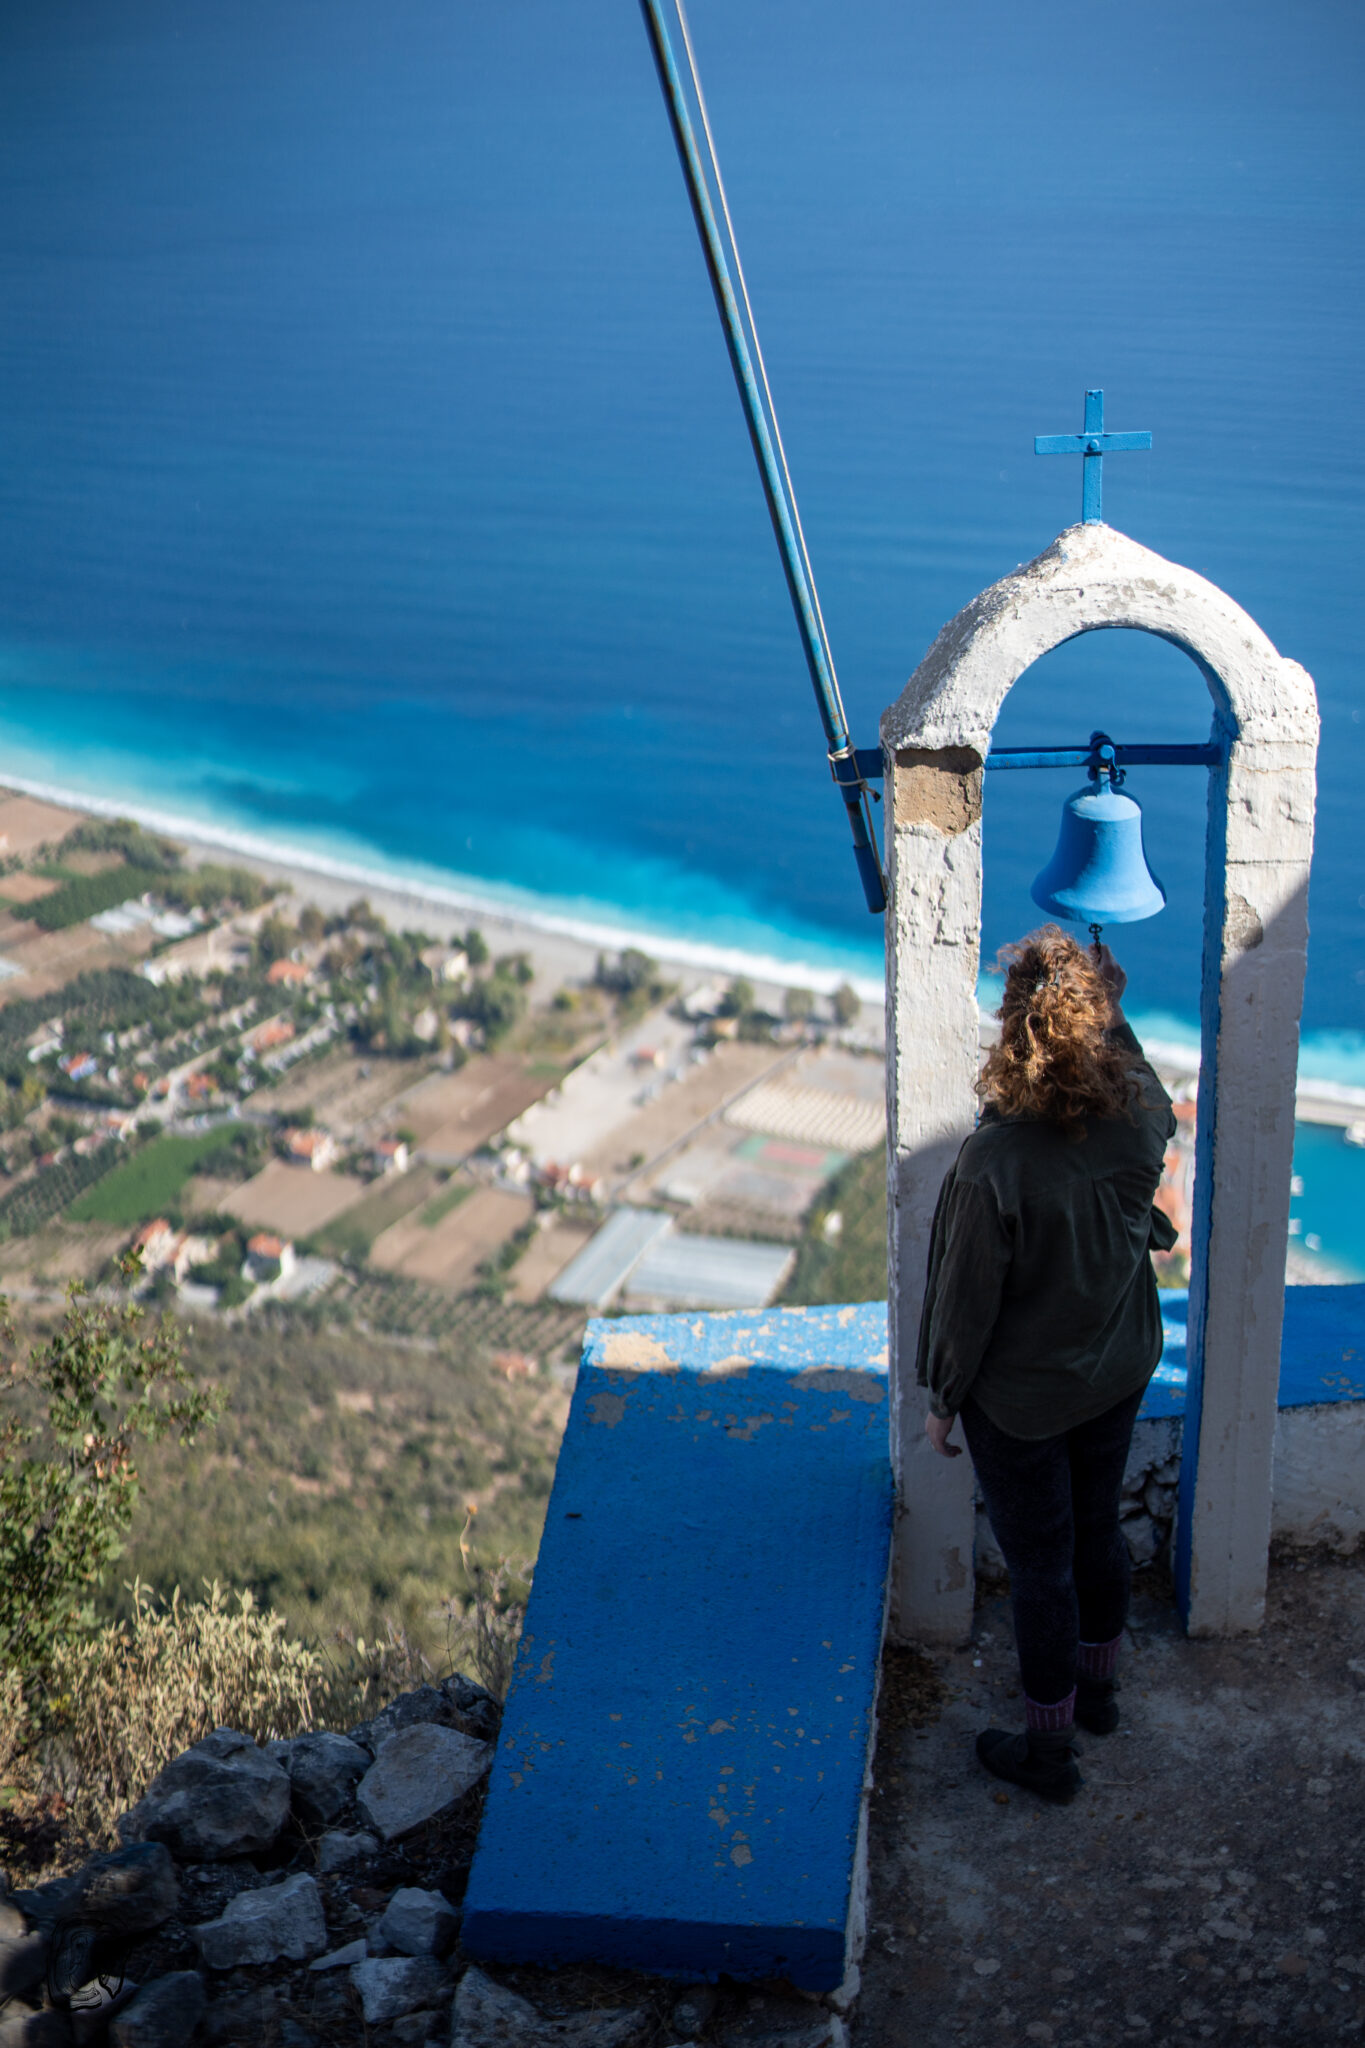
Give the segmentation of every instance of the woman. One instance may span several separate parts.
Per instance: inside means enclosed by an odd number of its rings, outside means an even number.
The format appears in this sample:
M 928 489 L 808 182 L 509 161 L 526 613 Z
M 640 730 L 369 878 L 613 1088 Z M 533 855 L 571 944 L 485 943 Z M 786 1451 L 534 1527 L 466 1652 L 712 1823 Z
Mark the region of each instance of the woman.
M 1024 1735 L 989 1728 L 977 1738 L 977 1755 L 991 1773 L 1057 1801 L 1070 1800 L 1082 1782 L 1073 1757 L 1074 1722 L 1099 1735 L 1118 1725 L 1114 1674 L 1129 1601 L 1129 1558 L 1118 1520 L 1122 1478 L 1137 1410 L 1161 1351 L 1161 1321 L 1150 1250 L 1171 1248 L 1176 1232 L 1153 1203 L 1174 1121 L 1170 1103 L 1118 1006 L 1126 978 L 1105 947 L 1098 959 L 1054 925 L 1010 947 L 999 1042 L 982 1068 L 982 1118 L 945 1180 L 934 1217 L 917 1374 L 929 1393 L 928 1437 L 939 1454 L 960 1455 L 949 1434 L 959 1415 L 992 1526 L 1008 1566 L 1026 1715 Z

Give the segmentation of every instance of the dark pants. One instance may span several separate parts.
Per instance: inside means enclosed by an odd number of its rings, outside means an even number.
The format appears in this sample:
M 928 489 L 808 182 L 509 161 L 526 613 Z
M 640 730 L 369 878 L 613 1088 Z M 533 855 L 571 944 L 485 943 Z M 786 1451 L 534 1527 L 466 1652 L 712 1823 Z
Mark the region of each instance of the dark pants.
M 1029 1700 L 1046 1706 L 1065 1700 L 1076 1686 L 1078 1643 L 1105 1644 L 1120 1635 L 1127 1617 L 1130 1588 L 1129 1554 L 1118 1524 L 1122 1480 L 1141 1391 L 1089 1421 L 1056 1436 L 1034 1441 L 1015 1438 L 996 1427 L 970 1396 L 962 1408 L 961 1420 L 991 1524 L 1009 1569 L 1016 1638 L 1024 1692 Z

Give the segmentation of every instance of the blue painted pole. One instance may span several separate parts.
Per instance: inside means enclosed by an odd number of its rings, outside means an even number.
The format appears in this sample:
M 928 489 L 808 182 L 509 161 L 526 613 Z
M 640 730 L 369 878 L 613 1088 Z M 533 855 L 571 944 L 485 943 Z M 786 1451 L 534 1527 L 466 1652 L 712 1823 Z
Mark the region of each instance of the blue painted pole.
M 658 0 L 640 1 L 720 320 L 758 468 L 825 734 L 831 770 L 851 824 L 854 854 L 869 911 L 876 914 L 885 910 L 884 880 L 868 811 L 869 791 L 853 748 L 785 460 L 779 461 L 781 439 L 752 321 L 742 313 L 731 273 L 743 276 L 727 215 L 724 233 L 717 215 L 698 145 L 686 91 Z M 680 0 L 674 0 L 682 35 L 688 36 Z M 724 212 L 718 166 L 712 148 L 711 159 Z M 689 67 L 699 96 L 701 90 L 689 48 Z

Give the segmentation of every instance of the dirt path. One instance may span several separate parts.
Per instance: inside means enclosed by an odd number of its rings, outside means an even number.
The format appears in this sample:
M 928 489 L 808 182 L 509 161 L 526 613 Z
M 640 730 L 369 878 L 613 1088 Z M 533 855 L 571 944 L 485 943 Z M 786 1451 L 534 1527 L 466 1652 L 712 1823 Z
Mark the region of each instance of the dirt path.
M 925 1699 L 925 1667 L 891 1653 L 872 1807 L 870 1933 L 853 2048 L 1111 2048 L 1118 2042 L 1177 2048 L 1297 2048 L 1297 2044 L 1359 2042 L 1365 2016 L 1365 1559 L 1275 1569 L 1264 1633 L 1235 1645 L 1187 1642 L 1171 1605 L 1140 1596 L 1125 1657 L 1122 1730 L 1106 1738 L 1082 1738 L 1085 1789 L 1070 1808 L 1054 1808 L 1001 1786 L 976 1766 L 971 1739 L 982 1725 L 1021 1725 L 1007 1601 L 992 1598 L 977 1612 L 977 1647 L 935 1661 L 949 1692 L 939 1709 Z

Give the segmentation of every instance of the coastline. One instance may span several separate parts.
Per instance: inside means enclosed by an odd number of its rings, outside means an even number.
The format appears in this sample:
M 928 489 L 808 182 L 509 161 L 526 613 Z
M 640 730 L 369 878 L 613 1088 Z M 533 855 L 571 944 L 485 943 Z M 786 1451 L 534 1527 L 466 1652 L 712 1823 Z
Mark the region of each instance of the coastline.
M 392 922 L 420 917 L 438 939 L 447 937 L 474 921 L 505 938 L 503 949 L 527 950 L 537 962 L 589 958 L 589 972 L 598 952 L 637 946 L 696 985 L 717 977 L 747 976 L 762 993 L 799 986 L 827 996 L 845 981 L 880 1014 L 884 982 L 853 969 L 691 939 L 613 918 L 605 907 L 598 916 L 509 901 L 469 883 L 395 871 L 308 848 L 277 843 L 248 831 L 216 826 L 133 799 L 97 796 L 38 779 L 5 775 L 0 789 L 99 817 L 128 817 L 183 844 L 193 856 L 241 865 L 315 899 L 323 909 L 339 910 L 362 894 Z
M 863 1026 L 880 1030 L 884 996 L 883 979 L 801 960 L 690 939 L 613 919 L 606 909 L 599 917 L 501 899 L 455 877 L 447 881 L 274 841 L 245 830 L 217 826 L 134 799 L 93 795 L 35 778 L 5 776 L 0 788 L 101 818 L 125 816 L 181 842 L 194 857 L 240 864 L 335 913 L 363 894 L 391 924 L 420 924 L 445 941 L 476 920 L 496 950 L 525 950 L 546 985 L 591 974 L 598 953 L 636 946 L 670 969 L 687 989 L 718 978 L 747 977 L 762 998 L 779 1008 L 784 990 L 800 986 L 824 996 L 846 981 L 864 1002 Z M 1365 1086 L 1314 1075 L 1300 1068 L 1295 1121 L 1343 1128 L 1365 1119 Z M 1168 1080 L 1195 1079 L 1201 1062 L 1195 1032 L 1164 1012 L 1154 1012 L 1148 1022 L 1139 1011 L 1134 1023 L 1154 1064 Z M 989 977 L 980 993 L 994 993 Z M 1162 1036 L 1174 1026 L 1180 1037 Z M 982 1003 L 983 1025 L 990 1013 Z

